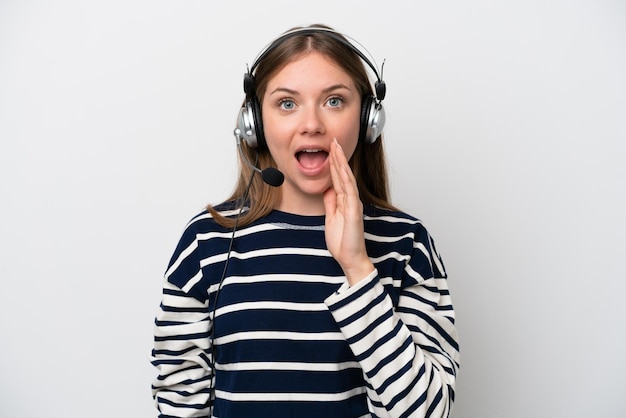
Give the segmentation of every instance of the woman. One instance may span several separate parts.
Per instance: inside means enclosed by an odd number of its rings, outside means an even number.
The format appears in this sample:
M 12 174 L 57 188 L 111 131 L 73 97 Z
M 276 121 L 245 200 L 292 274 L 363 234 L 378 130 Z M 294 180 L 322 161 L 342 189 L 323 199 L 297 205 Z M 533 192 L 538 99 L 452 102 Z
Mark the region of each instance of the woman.
M 273 42 L 258 58 L 245 78 L 246 101 L 239 115 L 237 135 L 241 161 L 238 185 L 230 199 L 197 215 L 188 224 L 166 271 L 162 305 L 156 320 L 153 362 L 160 372 L 152 387 L 161 417 L 444 417 L 450 414 L 459 359 L 457 337 L 444 268 L 430 236 L 418 220 L 394 208 L 389 201 L 382 138 L 384 85 L 377 72 L 376 97 L 370 84 L 364 63 L 377 70 L 349 40 L 327 27 L 318 25 L 290 31 Z M 268 183 L 255 174 L 263 168 L 272 175 Z

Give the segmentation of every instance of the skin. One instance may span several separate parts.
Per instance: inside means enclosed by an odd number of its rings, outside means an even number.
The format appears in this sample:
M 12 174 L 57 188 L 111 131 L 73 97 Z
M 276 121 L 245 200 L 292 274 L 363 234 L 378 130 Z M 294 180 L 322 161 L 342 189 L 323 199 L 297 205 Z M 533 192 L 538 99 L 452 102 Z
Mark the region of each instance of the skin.
M 343 269 L 350 285 L 354 285 L 373 271 L 374 267 L 366 254 L 363 226 L 363 205 L 359 198 L 356 180 L 347 162 L 354 151 L 358 140 L 361 97 L 351 77 L 331 60 L 318 52 L 310 52 L 288 64 L 273 76 L 269 82 L 262 103 L 263 124 L 268 148 L 279 169 L 286 176 L 282 189 L 282 198 L 277 210 L 303 215 L 325 215 L 325 236 L 328 249 Z M 303 150 L 319 150 L 320 163 L 312 167 L 301 164 L 298 157 Z

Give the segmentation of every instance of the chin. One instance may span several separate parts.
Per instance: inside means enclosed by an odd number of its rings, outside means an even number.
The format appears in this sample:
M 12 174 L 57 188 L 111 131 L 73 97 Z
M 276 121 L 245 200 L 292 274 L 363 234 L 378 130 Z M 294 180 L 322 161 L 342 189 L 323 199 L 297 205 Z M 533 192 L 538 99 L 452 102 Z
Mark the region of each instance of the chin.
M 302 182 L 300 183 L 296 183 L 296 187 L 304 193 L 311 195 L 322 195 L 330 186 L 331 188 L 332 182 L 328 179 L 321 179 L 319 180 Z

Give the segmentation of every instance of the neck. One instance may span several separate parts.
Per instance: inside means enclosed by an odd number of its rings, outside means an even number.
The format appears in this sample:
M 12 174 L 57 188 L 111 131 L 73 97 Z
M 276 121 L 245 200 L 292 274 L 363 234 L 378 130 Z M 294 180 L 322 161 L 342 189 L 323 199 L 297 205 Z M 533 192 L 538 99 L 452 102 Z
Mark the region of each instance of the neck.
M 322 195 L 318 196 L 310 196 L 310 198 L 304 199 L 297 199 L 297 201 L 293 199 L 281 199 L 280 203 L 277 205 L 276 209 L 284 212 L 306 216 L 316 216 L 325 215 L 325 210 Z

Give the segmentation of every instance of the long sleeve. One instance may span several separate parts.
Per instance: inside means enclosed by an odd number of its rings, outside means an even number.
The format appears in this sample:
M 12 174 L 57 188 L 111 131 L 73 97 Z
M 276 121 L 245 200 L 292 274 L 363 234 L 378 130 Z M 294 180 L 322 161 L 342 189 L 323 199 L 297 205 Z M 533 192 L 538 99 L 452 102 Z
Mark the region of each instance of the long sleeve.
M 172 284 L 166 282 L 162 302 L 155 323 L 155 341 L 152 353 L 152 364 L 158 369 L 158 377 L 153 381 L 152 390 L 161 417 L 206 417 L 211 402 L 210 381 L 212 375 L 210 365 L 210 323 L 206 305 L 186 295 Z
M 170 417 L 206 417 L 212 400 L 211 380 L 213 375 L 211 367 L 211 320 L 207 294 L 200 294 L 193 286 L 203 275 L 197 237 L 198 232 L 193 224 L 186 229 L 182 237 L 166 271 L 162 299 L 155 321 L 154 332 L 154 347 L 152 351 L 151 361 L 158 371 L 158 375 L 152 385 L 153 396 L 161 418 Z
M 381 268 L 353 287 L 341 289 L 325 301 L 363 370 L 368 386 L 367 390 L 372 409 L 378 417 L 448 417 L 453 403 L 456 374 L 459 364 L 459 351 L 453 311 L 448 290 L 446 275 L 440 258 L 428 233 L 419 225 L 413 237 L 413 249 L 410 257 L 396 252 L 383 255 L 374 260 Z M 402 277 L 380 276 L 390 258 L 394 264 L 404 263 Z

